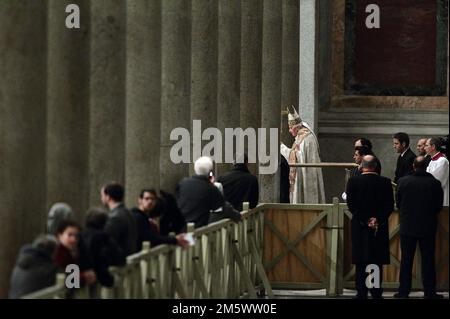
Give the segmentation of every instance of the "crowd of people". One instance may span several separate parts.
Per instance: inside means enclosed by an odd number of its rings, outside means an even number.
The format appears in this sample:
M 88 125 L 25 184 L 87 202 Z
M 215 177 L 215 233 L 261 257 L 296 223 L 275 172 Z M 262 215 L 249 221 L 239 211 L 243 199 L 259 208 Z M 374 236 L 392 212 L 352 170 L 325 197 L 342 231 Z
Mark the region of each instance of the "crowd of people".
M 400 212 L 400 239 L 401 253 L 399 289 L 394 298 L 408 298 L 411 290 L 413 262 L 417 243 L 421 252 L 422 276 L 425 298 L 443 298 L 436 290 L 435 244 L 439 213 L 443 206 L 448 206 L 448 187 L 449 163 L 443 152 L 443 146 L 439 138 L 420 138 L 417 143 L 418 156 L 410 149 L 410 140 L 408 134 L 400 132 L 393 135 L 393 147 L 399 154 L 393 181 L 386 177 L 381 176 L 381 164 L 373 152 L 371 142 L 361 137 L 355 141 L 354 161 L 359 166 L 352 170 L 343 196 L 353 217 L 351 223 L 352 245 L 352 261 L 355 266 L 355 282 L 357 293 L 356 298 L 366 299 L 369 292 L 373 298 L 382 298 L 383 291 L 381 287 L 383 265 L 390 263 L 389 231 L 388 219 L 394 208 L 395 202 Z M 374 285 L 367 285 L 368 268 L 374 265 L 379 269 L 379 282 Z
M 144 242 L 150 242 L 152 247 L 162 244 L 176 245 L 184 248 L 190 245 L 186 235 L 187 223 L 192 223 L 198 228 L 227 218 L 239 223 L 244 202 L 249 202 L 250 209 L 257 206 L 259 195 L 258 179 L 248 169 L 248 157 L 244 154 L 236 156 L 233 168 L 216 179 L 214 172 L 214 161 L 209 157 L 200 157 L 194 164 L 195 175 L 180 180 L 174 193 L 144 187 L 136 197 L 136 206 L 129 210 L 124 203 L 124 187 L 117 183 L 110 183 L 101 187 L 99 198 L 104 206 L 91 208 L 86 212 L 82 227 L 69 204 L 56 202 L 49 211 L 47 223 L 47 233 L 38 236 L 32 244 L 26 245 L 20 250 L 11 278 L 10 298 L 15 298 L 52 285 L 58 272 L 65 272 L 66 266 L 74 264 L 79 267 L 81 284 L 90 286 L 97 283 L 110 288 L 115 280 L 108 271 L 109 266 L 121 266 L 125 264 L 126 257 L 142 249 Z M 434 260 L 437 215 L 443 206 L 448 206 L 448 183 L 449 165 L 438 138 L 421 138 L 417 143 L 418 156 L 411 150 L 409 136 L 401 132 L 393 135 L 393 147 L 399 155 L 393 180 L 382 176 L 381 162 L 372 150 L 372 144 L 367 138 L 359 138 L 355 141 L 353 159 L 358 166 L 352 170 L 343 195 L 353 216 L 352 223 L 352 259 L 356 267 L 357 298 L 367 298 L 368 292 L 375 298 L 382 298 L 381 285 L 370 289 L 366 286 L 367 266 L 372 264 L 377 265 L 382 273 L 382 265 L 390 263 L 388 218 L 394 209 L 395 201 L 400 211 L 401 261 L 399 297 L 407 298 L 411 289 L 412 265 L 417 242 L 421 251 L 425 298 L 440 298 L 436 291 L 436 274 Z M 304 174 L 305 168 L 292 167 L 284 176 L 289 182 L 290 198 L 285 200 L 295 203 L 304 198 L 314 198 L 319 202 L 324 201 L 324 196 L 321 171 L 316 169 L 313 174 Z M 296 113 L 289 117 L 289 127 L 296 139 L 291 150 L 281 143 L 282 156 L 292 164 L 306 160 L 307 150 L 316 150 L 317 138 Z M 309 176 L 317 182 L 304 185 Z M 319 162 L 318 151 L 314 153 Z
M 238 223 L 241 219 L 241 211 L 244 202 L 249 202 L 249 207 L 254 208 L 258 202 L 259 192 L 258 179 L 247 169 L 248 159 L 244 154 L 236 162 L 230 171 L 216 179 L 214 175 L 214 161 L 208 157 L 200 157 L 194 164 L 195 175 L 185 178 L 178 184 L 175 194 L 150 188 L 142 189 L 137 196 L 137 206 L 129 210 L 124 203 L 124 187 L 117 183 L 110 183 L 103 186 L 100 191 L 100 197 L 103 207 L 90 208 L 85 214 L 83 227 L 77 222 L 78 218 L 69 205 L 65 203 L 55 203 L 50 209 L 47 220 L 47 233 L 39 235 L 33 242 L 22 247 L 11 276 L 9 298 L 16 298 L 53 285 L 58 272 L 65 273 L 67 265 L 78 265 L 80 272 L 80 285 L 91 286 L 96 283 L 106 287 L 113 287 L 114 279 L 107 269 L 111 266 L 125 266 L 126 257 L 141 250 L 144 242 L 150 242 L 152 248 L 161 244 L 177 245 L 185 249 L 190 243 L 186 235 L 187 223 L 194 223 L 196 228 L 228 218 Z

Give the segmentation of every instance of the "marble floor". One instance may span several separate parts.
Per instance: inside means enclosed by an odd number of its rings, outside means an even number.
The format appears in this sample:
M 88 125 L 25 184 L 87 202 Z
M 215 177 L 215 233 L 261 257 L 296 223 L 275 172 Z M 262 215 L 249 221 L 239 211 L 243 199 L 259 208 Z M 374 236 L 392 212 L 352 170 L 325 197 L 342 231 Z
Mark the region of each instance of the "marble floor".
M 356 294 L 356 290 L 344 289 L 343 295 L 336 297 L 332 297 L 326 296 L 326 289 L 320 289 L 318 290 L 273 290 L 276 299 L 314 299 L 319 298 L 346 299 L 353 298 Z M 410 293 L 409 298 L 416 299 L 423 298 L 423 291 L 415 291 Z M 385 291 L 382 296 L 387 299 L 391 299 L 396 292 L 397 291 Z M 447 299 L 449 298 L 449 292 L 438 292 L 441 294 Z

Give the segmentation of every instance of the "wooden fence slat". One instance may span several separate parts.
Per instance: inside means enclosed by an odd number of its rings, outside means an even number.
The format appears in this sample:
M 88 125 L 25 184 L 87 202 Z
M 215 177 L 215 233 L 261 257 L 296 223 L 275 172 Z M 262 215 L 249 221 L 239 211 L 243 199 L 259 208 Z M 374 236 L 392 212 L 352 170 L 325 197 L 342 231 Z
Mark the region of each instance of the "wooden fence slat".
M 233 242 L 232 248 L 234 253 L 234 255 L 240 270 L 240 273 L 243 279 L 243 281 L 246 286 L 249 297 L 255 299 L 257 298 L 257 296 L 255 288 L 252 283 L 249 275 L 246 271 L 242 258 L 239 251 L 237 247 L 237 243 Z
M 249 239 L 251 254 L 252 252 L 254 258 L 252 259 L 255 261 L 256 269 L 263 283 L 264 288 L 269 298 L 274 298 L 274 295 L 268 278 L 265 272 L 264 267 L 262 263 L 262 260 L 257 250 L 257 247 L 252 236 Z

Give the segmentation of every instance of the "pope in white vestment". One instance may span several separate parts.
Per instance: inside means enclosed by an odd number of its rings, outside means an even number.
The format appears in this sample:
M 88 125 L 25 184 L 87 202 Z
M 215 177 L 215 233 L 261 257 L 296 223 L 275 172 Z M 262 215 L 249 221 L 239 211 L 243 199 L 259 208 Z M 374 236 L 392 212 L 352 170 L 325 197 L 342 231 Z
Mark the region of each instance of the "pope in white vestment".
M 320 163 L 319 148 L 317 137 L 307 123 L 302 121 L 293 107 L 294 114 L 288 111 L 288 119 L 289 131 L 296 138 L 291 148 L 281 143 L 280 148 L 280 152 L 286 159 L 290 163 Z M 290 203 L 294 204 L 301 203 L 317 204 L 318 203 L 325 203 L 325 196 L 322 172 L 321 168 L 309 167 L 291 167 L 289 176 L 290 188 Z

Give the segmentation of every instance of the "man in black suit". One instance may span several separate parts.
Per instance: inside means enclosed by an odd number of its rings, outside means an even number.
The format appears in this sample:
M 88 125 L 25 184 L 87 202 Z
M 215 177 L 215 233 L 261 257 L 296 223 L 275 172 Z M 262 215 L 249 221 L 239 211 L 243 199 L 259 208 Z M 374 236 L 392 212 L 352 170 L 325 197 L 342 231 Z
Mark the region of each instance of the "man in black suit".
M 137 236 L 136 225 L 132 215 L 123 203 L 124 189 L 120 184 L 115 183 L 111 183 L 103 186 L 101 190 L 101 197 L 102 203 L 110 210 L 104 230 L 112 237 L 127 256 L 136 252 L 137 250 Z
M 355 281 L 357 292 L 357 298 L 362 299 L 366 299 L 369 289 L 366 285 L 366 279 L 367 275 L 366 270 L 369 264 L 377 265 L 379 270 L 379 286 L 376 285 L 369 290 L 373 298 L 382 298 L 382 265 L 391 263 L 390 262 L 388 219 L 394 208 L 394 201 L 391 183 L 390 179 L 380 176 L 376 173 L 377 167 L 377 162 L 375 157 L 371 155 L 367 155 L 363 157 L 362 166 L 362 174 L 349 179 L 346 190 L 347 196 L 347 205 L 353 217 L 351 222 L 352 246 L 352 262 L 356 267 L 356 274 Z
M 223 208 L 225 205 L 225 200 L 219 189 L 212 184 L 209 179 L 210 174 L 213 170 L 214 165 L 212 159 L 204 156 L 196 160 L 194 166 L 195 175 L 185 178 L 177 185 L 176 192 L 177 204 L 187 223 L 193 222 L 196 228 L 207 226 L 211 213 L 223 213 Z
M 248 164 L 248 158 L 246 154 L 242 155 L 237 155 L 233 169 L 220 176 L 217 181 L 223 185 L 224 195 L 225 199 L 230 202 L 233 207 L 240 212 L 243 208 L 243 202 L 249 202 L 249 207 L 253 208 L 257 206 L 259 194 L 259 185 L 257 177 L 251 174 L 247 166 Z
M 411 286 L 413 261 L 417 243 L 418 241 L 422 259 L 422 271 L 424 292 L 425 298 L 442 298 L 441 295 L 436 294 L 435 248 L 435 241 L 437 226 L 437 214 L 442 210 L 443 192 L 440 182 L 429 173 L 426 172 L 426 162 L 424 156 L 418 156 L 413 163 L 414 173 L 401 179 L 398 185 L 396 197 L 398 206 L 400 210 L 400 226 L 401 252 L 400 283 L 399 292 L 394 296 L 398 298 L 408 298 Z
M 376 158 L 377 164 L 377 171 L 376 171 L 380 176 L 382 167 L 380 161 L 373 151 L 373 146 L 370 140 L 362 137 L 356 139 L 354 145 L 355 149 L 355 151 L 357 147 L 361 147 L 361 146 L 365 147 L 370 151 L 366 154 L 363 155 L 372 155 Z
M 396 151 L 400 154 L 397 160 L 397 163 L 395 173 L 394 183 L 398 184 L 399 179 L 404 176 L 409 175 L 413 173 L 413 163 L 416 156 L 411 150 L 409 146 L 410 140 L 408 134 L 401 132 L 394 134 L 393 139 L 393 146 Z
M 163 244 L 179 245 L 184 248 L 188 246 L 188 241 L 184 239 L 185 234 L 179 234 L 175 236 L 163 235 L 159 232 L 158 226 L 155 224 L 150 222 L 149 217 L 154 218 L 162 215 L 164 208 L 163 200 L 157 196 L 156 190 L 152 189 L 142 189 L 139 195 L 138 202 L 138 207 L 131 208 L 131 213 L 136 223 L 137 237 L 137 247 L 138 251 L 142 250 L 143 242 L 148 241 L 151 245 L 153 247 Z M 152 225 L 156 225 L 153 228 Z

